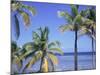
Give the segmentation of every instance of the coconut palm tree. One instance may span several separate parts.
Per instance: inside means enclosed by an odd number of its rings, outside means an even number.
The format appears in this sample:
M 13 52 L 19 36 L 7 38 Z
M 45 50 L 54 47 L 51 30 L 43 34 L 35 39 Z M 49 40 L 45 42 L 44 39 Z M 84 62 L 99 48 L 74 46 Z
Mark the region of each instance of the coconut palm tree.
M 78 50 L 77 47 L 78 33 L 78 32 L 81 28 L 83 23 L 83 18 L 79 12 L 78 11 L 79 6 L 77 5 L 71 5 L 71 14 L 69 14 L 69 13 L 64 11 L 60 11 L 58 12 L 58 16 L 63 17 L 64 17 L 64 19 L 68 22 L 64 25 L 62 25 L 58 28 L 62 31 L 61 32 L 69 31 L 68 30 L 75 32 L 74 35 L 75 35 L 75 39 L 74 50 L 75 54 L 74 52 L 74 66 L 75 64 L 74 69 L 77 70 L 78 68 L 78 64 L 77 59 L 78 61 L 77 50 Z
M 83 26 L 85 27 L 82 27 L 86 29 L 83 29 L 83 32 L 82 30 L 81 35 L 88 34 L 90 33 L 90 37 L 94 39 L 94 41 L 96 37 L 95 33 L 96 35 L 96 12 L 95 8 L 91 7 L 93 8 L 85 9 L 87 10 L 82 10 L 80 14 L 84 17 L 85 17 Z M 87 29 L 88 29 L 88 30 L 87 31 Z M 86 31 L 85 32 L 85 30 L 86 30 Z
M 11 43 L 11 61 L 13 65 L 17 65 L 19 71 L 20 70 L 22 66 L 22 61 L 20 60 L 18 52 L 20 49 L 17 45 L 15 41 L 12 41 L 12 43 Z M 18 71 L 14 71 L 13 68 L 11 68 L 13 70 L 13 73 L 18 73 Z M 13 67 L 13 66 L 12 67 Z
M 57 52 L 61 54 L 63 54 L 63 53 L 60 47 L 60 43 L 58 41 L 52 42 L 49 43 L 49 37 L 48 39 L 49 35 L 49 31 L 48 27 L 43 28 L 45 29 L 40 28 L 39 27 L 38 32 L 33 32 L 33 42 L 34 40 L 33 45 L 31 42 L 31 46 L 33 46 L 33 49 L 29 52 L 27 53 L 26 51 L 26 54 L 22 56 L 22 60 L 24 57 L 31 57 L 29 56 L 33 57 L 31 59 L 27 64 L 23 70 L 24 72 L 26 68 L 29 68 L 33 65 L 38 61 L 40 61 L 40 68 L 39 72 L 43 72 L 54 71 L 55 69 L 54 65 L 57 65 L 58 64 L 58 60 L 56 56 L 55 55 L 56 51 Z M 28 43 L 26 46 L 29 45 Z
M 74 6 L 74 4 L 71 8 L 72 12 L 72 15 L 71 15 L 66 12 L 58 12 L 58 15 L 61 17 L 63 17 L 67 20 L 68 24 L 61 26 L 60 25 L 60 30 L 63 32 L 67 30 L 70 30 L 75 32 L 75 58 L 74 56 L 75 60 L 75 70 L 77 70 L 77 40 L 79 36 L 78 37 L 78 32 L 79 30 L 79 35 L 87 34 L 91 37 L 93 38 L 92 41 L 92 46 L 93 48 L 93 39 L 96 39 L 95 38 L 95 26 L 96 28 L 95 19 L 95 11 L 94 10 L 92 11 L 88 10 L 90 9 L 84 10 L 86 11 L 82 10 L 81 12 L 78 12 L 78 7 L 80 6 Z M 93 18 L 94 20 L 95 21 L 92 20 Z M 90 14 L 91 11 L 91 15 Z M 76 17 L 75 15 L 76 13 Z
M 20 29 L 19 22 L 20 22 L 18 18 L 18 15 L 21 15 L 23 19 L 24 23 L 25 26 L 28 27 L 29 27 L 30 23 L 30 18 L 29 13 L 26 12 L 22 9 L 26 9 L 30 11 L 32 15 L 35 15 L 35 9 L 32 7 L 24 4 L 20 2 L 15 0 L 11 0 L 11 12 L 15 12 L 14 13 L 13 17 L 15 21 L 14 28 L 15 26 L 16 39 L 18 39 L 20 34 Z
M 87 18 L 88 20 L 87 19 L 84 23 L 84 27 L 82 27 L 82 28 L 79 35 L 88 35 L 92 40 L 91 46 L 92 48 L 91 47 L 92 51 L 92 59 L 93 59 L 92 63 L 94 66 L 94 51 L 95 53 L 94 49 L 95 51 L 94 46 L 94 42 L 96 39 L 96 11 L 94 7 L 92 7 L 92 8 L 81 11 L 81 14 L 82 16 Z

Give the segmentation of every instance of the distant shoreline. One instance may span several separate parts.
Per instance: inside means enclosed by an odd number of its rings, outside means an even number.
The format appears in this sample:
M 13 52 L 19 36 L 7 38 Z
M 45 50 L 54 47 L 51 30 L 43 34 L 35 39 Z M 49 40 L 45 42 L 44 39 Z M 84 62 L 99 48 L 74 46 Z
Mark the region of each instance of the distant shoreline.
M 96 52 L 78 52 L 78 55 L 93 55 L 91 54 L 96 55 Z M 65 55 L 74 55 L 74 52 L 70 52 L 66 53 L 66 51 L 63 55 L 64 56 Z M 62 55 L 61 55 L 57 53 L 55 53 L 55 55 L 62 56 Z

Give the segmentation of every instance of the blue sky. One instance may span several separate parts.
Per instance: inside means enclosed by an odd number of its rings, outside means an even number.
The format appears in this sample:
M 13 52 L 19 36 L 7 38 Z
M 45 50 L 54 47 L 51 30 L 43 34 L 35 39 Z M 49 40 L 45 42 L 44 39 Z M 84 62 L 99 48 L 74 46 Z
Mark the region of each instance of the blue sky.
M 48 26 L 50 30 L 49 39 L 49 41 L 53 41 L 57 40 L 61 42 L 61 46 L 63 51 L 66 52 L 73 52 L 74 50 L 74 32 L 69 31 L 62 33 L 58 30 L 59 26 L 64 25 L 62 24 L 66 24 L 66 20 L 62 19 L 64 18 L 59 18 L 57 14 L 57 11 L 67 11 L 69 14 L 71 11 L 70 5 L 66 4 L 56 4 L 52 3 L 54 4 L 47 3 L 31 2 L 22 2 L 27 5 L 32 6 L 36 9 L 37 14 L 34 16 L 31 15 L 30 12 L 29 12 L 26 10 L 24 10 L 30 14 L 31 19 L 31 23 L 30 27 L 26 30 L 26 29 L 23 22 L 22 18 L 19 14 L 18 16 L 20 21 L 20 28 L 21 32 L 20 36 L 18 40 L 15 39 L 15 36 L 13 24 L 14 24 L 13 20 L 14 20 L 12 16 L 12 40 L 14 40 L 18 42 L 16 43 L 20 46 L 26 43 L 27 42 L 33 41 L 32 38 L 32 31 L 36 31 L 38 29 L 36 28 Z M 79 38 L 78 41 L 78 51 L 81 52 L 86 52 L 91 51 L 91 39 L 87 36 L 83 36 Z M 89 7 L 87 6 L 82 6 L 82 4 L 79 8 L 79 11 L 83 10 Z M 13 11 L 11 15 L 15 14 L 14 13 Z

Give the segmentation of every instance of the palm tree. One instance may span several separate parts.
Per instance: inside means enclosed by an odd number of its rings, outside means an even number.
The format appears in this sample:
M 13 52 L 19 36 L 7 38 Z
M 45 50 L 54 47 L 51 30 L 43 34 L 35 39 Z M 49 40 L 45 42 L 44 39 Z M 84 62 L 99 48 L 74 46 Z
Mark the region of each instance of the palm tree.
M 86 35 L 90 34 L 90 37 L 95 40 L 96 36 L 95 33 L 96 35 L 96 12 L 94 8 L 93 7 L 88 9 L 81 11 L 80 15 L 81 13 L 82 17 L 86 17 L 84 19 L 84 23 L 83 26 L 85 27 L 82 27 L 86 29 L 81 29 L 84 31 L 81 31 L 81 35 L 86 34 L 88 34 Z
M 57 52 L 61 54 L 63 54 L 63 53 L 60 47 L 60 43 L 58 41 L 52 42 L 49 43 L 48 34 L 49 36 L 49 31 L 48 27 L 43 28 L 45 29 L 40 28 L 39 27 L 38 32 L 33 32 L 33 42 L 34 40 L 33 45 L 31 42 L 31 47 L 33 47 L 33 49 L 31 48 L 33 50 L 29 50 L 31 51 L 27 53 L 26 51 L 25 55 L 22 56 L 22 60 L 24 57 L 30 57 L 31 56 L 32 57 L 30 61 L 28 63 L 23 70 L 23 71 L 27 68 L 29 68 L 33 65 L 38 61 L 40 60 L 40 68 L 39 72 L 43 72 L 54 71 L 55 69 L 54 65 L 57 65 L 58 64 L 58 60 L 56 56 L 55 55 L 56 51 Z M 30 44 L 28 42 L 28 44 L 26 46 Z
M 23 9 L 27 9 L 33 14 L 31 15 L 35 15 L 35 9 L 32 7 L 24 4 L 20 2 L 15 0 L 11 0 L 11 11 L 14 12 L 14 16 L 13 17 L 15 21 L 14 28 L 15 26 L 16 39 L 18 39 L 20 34 L 20 29 L 19 22 L 20 22 L 18 18 L 18 15 L 21 15 L 23 19 L 25 24 L 23 24 L 27 27 L 29 27 L 30 23 L 30 17 L 28 13 L 23 10 Z
M 20 49 L 17 45 L 15 41 L 12 41 L 11 46 L 11 60 L 12 64 L 14 64 L 18 66 L 18 70 L 20 70 L 22 66 L 22 60 L 20 60 L 18 52 Z M 13 73 L 19 73 L 17 71 L 13 71 Z M 11 68 L 12 70 L 14 69 L 12 68 Z M 13 67 L 13 66 L 12 65 L 12 67 Z
M 75 60 L 75 70 L 77 70 L 77 38 L 79 37 L 77 32 L 79 31 L 79 35 L 87 34 L 88 36 L 92 37 L 92 50 L 94 48 L 93 45 L 94 47 L 93 43 L 93 39 L 95 39 L 95 29 L 96 25 L 95 20 L 96 22 L 95 18 L 96 14 L 95 16 L 95 10 L 92 10 L 88 9 L 84 11 L 83 9 L 79 14 L 78 11 L 78 7 L 80 6 L 74 6 L 74 4 L 71 8 L 72 12 L 72 15 L 71 15 L 66 12 L 58 12 L 59 16 L 62 17 L 62 16 L 66 19 L 67 19 L 68 24 L 61 26 L 60 25 L 60 30 L 63 32 L 67 30 L 70 30 L 75 32 L 75 58 L 74 56 Z M 76 16 L 73 17 L 73 15 L 75 15 L 76 13 Z M 78 16 L 80 17 L 77 17 Z M 76 22 L 78 23 L 75 23 Z
M 79 35 L 84 35 L 85 34 L 89 36 L 92 40 L 91 46 L 92 48 L 91 47 L 92 51 L 92 63 L 94 66 L 94 51 L 95 53 L 94 49 L 95 51 L 94 46 L 94 42 L 96 38 L 96 34 L 95 36 L 96 32 L 96 11 L 94 7 L 91 8 L 86 10 L 81 11 L 81 14 L 82 16 L 88 18 L 86 19 L 89 19 L 84 22 L 84 26 L 81 30 Z
M 83 18 L 79 12 L 78 11 L 79 6 L 77 5 L 71 5 L 71 14 L 67 13 L 69 12 L 60 11 L 58 12 L 58 16 L 63 17 L 64 17 L 65 20 L 67 20 L 67 24 L 63 25 L 62 25 L 59 27 L 62 33 L 63 32 L 64 32 L 68 30 L 76 32 L 75 33 L 74 32 L 75 38 L 74 51 L 75 51 L 74 56 L 74 69 L 77 70 L 78 68 L 78 64 L 77 59 L 78 61 L 77 50 L 78 50 L 77 47 L 78 33 L 78 32 L 81 28 L 83 23 Z

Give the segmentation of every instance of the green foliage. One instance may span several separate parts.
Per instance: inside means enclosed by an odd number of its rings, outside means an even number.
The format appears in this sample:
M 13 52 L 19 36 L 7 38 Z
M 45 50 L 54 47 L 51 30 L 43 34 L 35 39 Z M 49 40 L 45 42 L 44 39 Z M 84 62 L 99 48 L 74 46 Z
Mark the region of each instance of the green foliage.
M 12 64 L 17 64 L 18 68 L 18 70 L 20 70 L 22 66 L 22 59 L 21 61 L 17 52 L 21 49 L 16 45 L 18 44 L 14 41 L 12 41 L 11 44 L 11 53 L 12 51 L 11 56 L 11 60 Z
M 85 34 L 86 35 L 87 35 L 93 38 L 94 40 L 95 38 L 96 29 L 95 31 L 96 26 L 95 19 L 96 21 L 95 17 L 96 17 L 95 13 L 96 14 L 94 9 L 91 9 L 83 10 L 80 12 L 78 12 L 78 10 L 79 6 L 75 5 L 71 5 L 71 13 L 72 18 L 68 16 L 70 15 L 68 12 L 66 15 L 66 12 L 62 11 L 59 13 L 58 12 L 58 17 L 60 13 L 60 18 L 61 16 L 64 17 L 67 22 L 67 24 L 63 25 L 62 24 L 59 28 L 61 32 L 70 31 L 74 31 L 75 33 L 75 42 L 74 46 L 75 54 L 74 59 L 75 57 L 75 63 L 74 61 L 75 65 L 75 70 L 77 70 L 77 50 L 78 46 L 77 48 L 77 42 L 78 38 L 77 37 Z M 66 17 L 67 15 L 67 19 Z
M 22 17 L 25 24 L 24 23 L 25 27 L 29 27 L 30 23 L 30 17 L 28 13 L 22 10 L 25 9 L 26 9 L 30 11 L 33 16 L 36 14 L 35 9 L 32 7 L 21 3 L 21 2 L 14 0 L 12 0 L 11 3 L 11 11 L 13 12 L 17 12 L 17 15 L 16 13 L 14 17 L 15 19 L 15 23 L 14 28 L 15 26 L 16 39 L 18 39 L 20 35 L 20 27 L 19 22 L 21 21 L 19 21 L 17 16 L 19 13 Z
M 60 15 L 60 16 L 64 17 L 67 22 L 68 20 L 68 24 L 62 25 L 59 27 L 59 29 L 62 33 L 63 32 L 71 30 L 69 31 L 75 31 L 76 30 L 76 26 L 77 24 L 77 29 L 79 32 L 78 36 L 85 35 L 86 34 L 92 38 L 95 39 L 96 27 L 96 22 L 95 24 L 96 18 L 96 13 L 94 8 L 89 8 L 85 10 L 83 10 L 79 12 L 78 11 L 79 6 L 75 5 L 71 5 L 71 12 L 72 10 L 71 14 L 72 12 L 71 16 L 68 12 L 63 11 L 59 11 L 58 16 Z
M 21 61 L 22 60 L 25 58 L 25 59 L 31 56 L 32 58 L 31 59 L 24 68 L 23 71 L 24 73 L 25 69 L 33 67 L 31 66 L 33 65 L 39 60 L 41 60 L 42 65 L 39 65 L 43 68 L 39 70 L 42 72 L 47 72 L 49 70 L 48 67 L 48 65 L 49 67 L 48 62 L 55 65 L 56 64 L 57 66 L 58 61 L 56 55 L 55 57 L 54 53 L 59 52 L 57 53 L 63 54 L 62 50 L 61 50 L 59 41 L 55 41 L 55 42 L 48 43 L 49 41 L 49 36 L 48 38 L 49 32 L 49 31 L 48 27 L 42 28 L 40 27 L 38 30 L 38 32 L 33 32 L 33 42 L 34 40 L 33 44 L 32 42 L 27 43 L 22 47 L 27 50 L 26 51 L 26 52 L 20 56 Z M 26 47 L 33 47 L 31 49 Z M 49 58 L 50 58 L 50 60 L 46 59 Z
M 85 15 L 83 15 L 81 16 L 86 17 L 82 19 L 84 19 L 83 27 L 80 28 L 82 28 L 79 33 L 79 37 L 81 35 L 85 35 L 85 34 L 94 39 L 95 41 L 96 28 L 96 13 L 95 9 L 91 8 L 92 9 L 89 9 L 82 11 L 81 13 L 82 14 L 82 12 L 84 12 Z
M 74 31 L 75 30 L 74 25 L 66 24 L 68 25 L 61 25 L 59 28 L 60 31 L 63 32 L 70 30 L 70 31 Z
M 79 14 L 78 11 L 78 5 L 71 5 L 71 11 L 73 18 L 77 16 Z
M 15 24 L 16 36 L 17 40 L 20 34 L 20 31 L 18 18 L 16 14 L 14 17 L 15 17 Z
M 56 56 L 54 54 L 48 53 L 48 57 L 50 58 L 54 65 L 55 63 L 57 65 L 58 64 L 58 60 Z

